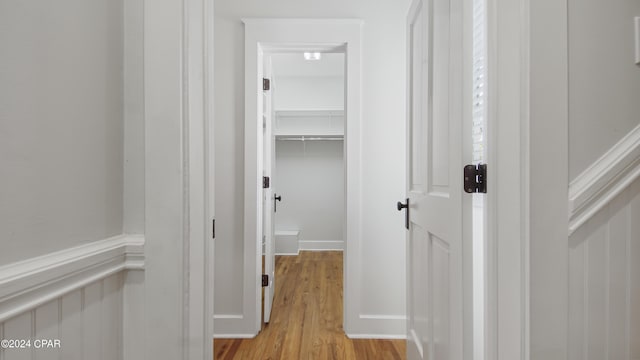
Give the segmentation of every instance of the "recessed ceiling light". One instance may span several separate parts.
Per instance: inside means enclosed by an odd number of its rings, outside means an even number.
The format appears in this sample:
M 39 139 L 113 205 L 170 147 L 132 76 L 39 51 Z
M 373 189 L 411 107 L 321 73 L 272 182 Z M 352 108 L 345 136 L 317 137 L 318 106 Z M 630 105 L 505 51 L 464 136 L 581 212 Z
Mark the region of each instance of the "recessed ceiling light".
M 305 60 L 313 61 L 322 59 L 321 58 L 321 53 L 319 52 L 304 52 L 304 56 Z

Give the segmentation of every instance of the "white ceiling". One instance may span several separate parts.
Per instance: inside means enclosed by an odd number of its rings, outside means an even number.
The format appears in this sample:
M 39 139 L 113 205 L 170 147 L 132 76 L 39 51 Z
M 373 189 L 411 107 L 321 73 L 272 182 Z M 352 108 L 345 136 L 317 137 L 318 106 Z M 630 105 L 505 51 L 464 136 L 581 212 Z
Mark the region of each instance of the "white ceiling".
M 316 61 L 305 60 L 302 53 L 296 54 L 273 54 L 272 57 L 273 72 L 274 76 L 319 76 L 323 77 L 334 76 L 344 76 L 344 54 L 340 53 L 323 53 L 321 59 Z

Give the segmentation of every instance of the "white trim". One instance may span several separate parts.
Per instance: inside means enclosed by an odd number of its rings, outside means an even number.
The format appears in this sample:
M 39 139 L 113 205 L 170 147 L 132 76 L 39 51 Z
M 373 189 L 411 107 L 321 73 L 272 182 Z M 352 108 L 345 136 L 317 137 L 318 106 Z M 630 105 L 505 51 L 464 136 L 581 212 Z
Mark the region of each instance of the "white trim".
M 640 16 L 636 16 L 634 19 L 635 25 L 635 61 L 636 65 L 640 65 Z
M 205 196 L 207 200 L 205 212 L 205 226 L 206 230 L 205 245 L 205 273 L 204 282 L 205 296 L 204 300 L 205 308 L 205 327 L 202 332 L 205 339 L 202 344 L 205 348 L 204 360 L 208 360 L 214 357 L 213 341 L 205 341 L 214 338 L 214 287 L 214 281 L 215 277 L 214 264 L 215 255 L 214 228 L 208 224 L 215 223 L 215 142 L 214 115 L 215 111 L 214 98 L 214 59 L 215 55 L 214 38 L 214 25 L 215 11 L 214 0 L 206 0 L 204 8 L 204 29 L 205 33 L 203 43 L 204 65 L 203 73 L 204 79 L 203 95 L 204 101 L 204 127 L 207 135 L 204 142 L 205 164 Z
M 147 260 L 144 282 L 145 307 L 144 346 L 146 358 L 168 358 L 185 360 L 208 359 L 213 357 L 211 342 L 213 335 L 213 246 L 211 236 L 211 218 L 213 214 L 213 186 L 210 181 L 213 170 L 212 86 L 213 38 L 213 0 L 173 0 L 160 2 L 144 1 L 144 101 L 145 123 L 145 226 Z
M 406 321 L 408 317 L 401 315 L 372 315 L 370 314 L 366 315 L 364 314 L 359 316 L 362 319 L 371 320 L 369 319 L 378 320 L 399 320 Z
M 276 117 L 311 117 L 340 116 L 345 116 L 344 110 L 340 109 L 281 109 L 279 110 L 274 110 Z
M 144 269 L 144 236 L 128 235 L 122 235 L 93 242 L 7 265 L 0 267 L 0 322 L 21 314 L 87 285 L 124 270 L 139 270 Z
M 570 235 L 586 222 L 637 179 L 640 177 L 640 125 L 638 125 L 594 163 L 571 182 L 569 188 L 569 231 Z
M 528 359 L 529 335 L 529 216 L 530 198 L 529 194 L 530 140 L 530 90 L 531 83 L 530 70 L 530 0 L 507 1 L 487 0 L 488 92 L 487 140 L 488 190 L 486 201 L 485 280 L 485 359 Z
M 247 324 L 243 314 L 216 314 L 213 316 L 216 328 L 225 330 L 220 332 L 214 332 L 213 338 L 253 338 L 257 334 L 251 333 L 247 333 L 244 328 L 244 324 Z
M 407 325 L 407 317 L 403 315 L 368 314 L 367 314 L 358 315 L 357 328 L 350 331 L 345 331 L 347 336 L 351 339 L 406 339 Z
M 223 315 L 214 315 L 214 318 L 217 319 L 242 319 L 244 315 L 240 314 L 225 314 Z
M 299 251 L 344 251 L 344 241 L 340 240 L 299 240 Z
M 275 236 L 298 236 L 300 232 L 299 230 L 276 230 L 275 232 Z
M 241 324 L 244 317 L 242 314 L 225 314 L 221 315 L 213 315 L 217 325 L 225 329 L 230 331 L 223 333 L 214 333 L 214 338 L 231 339 L 247 339 L 255 337 L 255 334 L 251 333 L 244 333 L 241 331 L 234 331 L 233 327 Z
M 568 19 L 569 5 L 567 0 L 524 0 L 527 4 L 529 40 L 525 47 L 529 54 L 527 75 L 529 79 L 527 89 L 529 104 L 526 113 L 529 118 L 529 129 L 523 129 L 528 136 L 529 164 L 523 168 L 529 175 L 519 183 L 530 187 L 523 192 L 528 198 L 527 212 L 523 213 L 523 220 L 527 222 L 520 226 L 527 239 L 521 240 L 524 273 L 518 285 L 524 298 L 519 306 L 521 310 L 522 325 L 518 327 L 522 352 L 517 357 L 527 359 L 566 358 L 570 342 L 568 329 L 569 271 L 568 221 L 569 159 L 569 86 Z M 500 343 L 509 342 L 509 333 L 499 339 Z M 500 298 L 500 316 L 506 306 Z M 499 268 L 501 273 L 511 271 L 511 268 Z M 514 330 L 504 326 L 505 332 Z M 548 294 L 554 294 L 551 302 Z M 510 359 L 516 357 L 507 355 Z
M 183 318 L 188 320 L 184 334 L 185 359 L 209 359 L 213 357 L 211 340 L 213 339 L 213 250 L 212 227 L 214 196 L 212 183 L 215 157 L 213 151 L 213 45 L 213 0 L 186 0 L 184 4 L 183 45 L 183 86 L 182 90 L 184 115 L 183 134 L 185 141 L 183 145 L 184 165 L 187 169 L 189 198 L 185 199 L 185 210 L 188 214 L 188 222 L 184 222 L 184 247 L 183 282 L 185 308 L 183 312 Z
M 320 49 L 346 53 L 346 70 L 345 109 L 346 117 L 345 140 L 346 222 L 344 238 L 346 242 L 344 261 L 344 329 L 348 333 L 359 326 L 360 301 L 361 243 L 362 222 L 361 217 L 362 178 L 361 161 L 361 57 L 363 21 L 355 19 L 243 19 L 245 26 L 245 126 L 244 249 L 243 320 L 242 331 L 220 331 L 227 333 L 259 333 L 261 326 L 261 289 L 259 285 L 259 269 L 262 253 L 260 246 L 261 241 L 262 217 L 260 199 L 262 169 L 260 163 L 262 143 L 262 128 L 258 93 L 261 86 L 261 51 L 295 51 Z M 224 329 L 217 325 L 216 329 Z
M 522 47 L 520 55 L 521 76 L 520 92 L 521 106 L 520 111 L 521 117 L 520 140 L 519 149 L 521 150 L 520 169 L 521 182 L 520 187 L 520 211 L 521 260 L 520 309 L 521 318 L 520 322 L 521 356 L 522 360 L 530 360 L 530 290 L 530 219 L 531 191 L 530 180 L 531 176 L 530 131 L 530 95 L 531 91 L 530 64 L 531 41 L 530 12 L 530 0 L 521 0 L 522 9 L 520 13 L 521 23 L 520 43 Z
M 391 340 L 406 340 L 408 336 L 404 335 L 391 335 L 369 334 L 356 334 L 354 335 L 349 335 L 350 340 L 351 339 L 372 339 Z
M 225 339 L 250 339 L 255 337 L 255 334 L 215 334 L 214 338 Z

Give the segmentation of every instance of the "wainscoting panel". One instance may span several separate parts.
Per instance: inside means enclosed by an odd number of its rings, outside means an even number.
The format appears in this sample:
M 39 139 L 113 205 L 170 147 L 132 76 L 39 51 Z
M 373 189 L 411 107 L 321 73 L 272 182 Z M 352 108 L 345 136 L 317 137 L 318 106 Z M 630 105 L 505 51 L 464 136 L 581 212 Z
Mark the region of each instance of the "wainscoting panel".
M 31 337 L 33 318 L 33 312 L 29 312 L 21 315 L 9 320 L 3 324 L 3 339 L 15 340 L 16 339 L 30 339 Z M 31 349 L 25 348 L 27 349 L 0 349 L 5 355 L 3 360 L 31 360 Z
M 0 267 L 0 339 L 23 340 L 21 348 L 0 348 L 0 360 L 28 359 L 33 360 L 117 360 L 142 358 L 144 297 L 144 236 L 124 235 L 94 242 Z
M 640 358 L 640 180 L 636 180 L 571 235 L 569 242 L 570 251 L 569 256 L 569 360 L 619 359 L 636 360 Z
M 121 272 L 89 285 L 8 320 L 0 325 L 4 339 L 31 341 L 25 348 L 15 349 L 0 349 L 0 359 L 7 360 L 27 359 L 32 360 L 82 360 L 86 359 L 105 360 L 122 359 L 122 303 L 123 273 Z M 60 345 L 55 345 L 58 340 Z
M 45 339 L 47 340 L 60 339 L 59 321 L 61 317 L 60 300 L 56 300 L 37 308 L 34 312 L 35 318 L 35 335 L 33 338 L 39 341 Z M 40 349 L 34 349 L 35 360 L 57 360 L 61 349 L 55 348 L 48 348 L 49 344 L 55 346 L 55 344 L 45 343 L 45 347 Z M 32 344 L 32 346 L 40 346 L 43 344 Z
M 67 295 L 66 295 L 61 298 L 61 309 L 60 336 L 61 339 L 82 339 L 83 335 L 82 316 L 82 311 L 77 310 L 83 308 L 83 290 L 77 290 Z M 70 341 L 72 342 L 65 342 L 61 348 L 62 359 L 81 360 L 83 348 L 82 342 Z

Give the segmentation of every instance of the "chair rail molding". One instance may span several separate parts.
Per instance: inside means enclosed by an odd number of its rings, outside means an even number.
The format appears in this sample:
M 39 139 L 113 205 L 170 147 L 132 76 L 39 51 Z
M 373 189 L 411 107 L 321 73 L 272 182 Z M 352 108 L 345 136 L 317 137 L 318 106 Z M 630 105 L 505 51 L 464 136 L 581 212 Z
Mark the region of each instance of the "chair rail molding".
M 612 200 L 640 177 L 640 125 L 638 125 L 601 157 L 572 181 L 569 187 L 569 236 L 573 233 L 608 204 Z
M 5 265 L 0 267 L 0 323 L 13 317 L 34 309 L 50 301 L 121 271 L 128 270 L 143 270 L 145 261 L 144 250 L 145 239 L 143 235 L 121 235 L 110 238 L 92 242 L 44 255 Z

